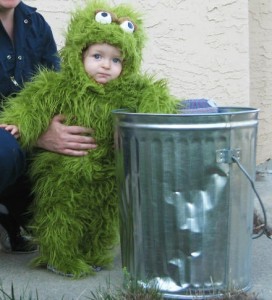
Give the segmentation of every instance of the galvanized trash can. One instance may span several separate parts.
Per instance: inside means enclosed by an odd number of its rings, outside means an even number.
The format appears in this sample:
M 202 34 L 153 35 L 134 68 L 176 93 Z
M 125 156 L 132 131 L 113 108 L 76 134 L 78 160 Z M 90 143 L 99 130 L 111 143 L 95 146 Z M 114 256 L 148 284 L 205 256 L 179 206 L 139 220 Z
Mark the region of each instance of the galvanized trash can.
M 218 113 L 194 115 L 168 115 L 131 113 L 121 110 L 113 112 L 114 121 L 118 187 L 120 192 L 120 228 L 122 263 L 131 277 L 147 288 L 157 287 L 167 299 L 202 299 L 222 295 L 227 291 L 239 290 L 244 291 L 250 289 L 254 193 L 246 177 L 233 159 L 237 159 L 253 179 L 255 175 L 256 141 L 258 122 L 258 110 L 253 108 L 219 107 Z

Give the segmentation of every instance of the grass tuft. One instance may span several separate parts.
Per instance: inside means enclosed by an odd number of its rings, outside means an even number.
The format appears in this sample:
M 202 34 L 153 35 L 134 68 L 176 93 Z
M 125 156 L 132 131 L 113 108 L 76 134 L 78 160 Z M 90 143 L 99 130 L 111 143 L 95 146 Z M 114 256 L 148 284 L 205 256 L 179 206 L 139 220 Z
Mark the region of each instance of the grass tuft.
M 88 295 L 82 295 L 73 300 L 82 300 L 86 299 L 93 300 L 164 300 L 162 293 L 158 289 L 154 288 L 145 288 L 134 281 L 127 279 L 125 273 L 125 285 L 121 288 L 112 286 L 108 281 L 106 287 L 98 287 L 95 292 L 89 290 Z M 232 292 L 226 292 L 221 296 L 211 295 L 207 295 L 206 299 L 213 300 L 261 300 L 253 293 L 249 293 L 238 291 L 234 291 Z M 27 296 L 25 290 L 22 295 L 16 297 L 14 287 L 12 283 L 11 288 L 9 293 L 5 291 L 0 284 L 0 300 L 39 300 L 38 291 L 36 290 L 34 297 L 30 292 Z M 198 294 L 190 295 L 191 299 L 199 299 L 202 295 L 204 300 L 205 298 L 200 290 Z M 59 300 L 64 299 L 64 296 L 60 296 Z

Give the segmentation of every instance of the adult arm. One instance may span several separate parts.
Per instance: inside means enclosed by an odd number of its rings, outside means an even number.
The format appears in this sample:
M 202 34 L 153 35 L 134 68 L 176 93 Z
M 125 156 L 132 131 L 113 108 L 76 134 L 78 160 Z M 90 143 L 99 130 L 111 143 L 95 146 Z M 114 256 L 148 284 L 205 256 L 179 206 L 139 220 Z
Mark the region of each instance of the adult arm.
M 61 115 L 57 115 L 52 119 L 50 124 L 46 131 L 39 137 L 35 146 L 49 151 L 67 155 L 76 156 L 83 156 L 88 154 L 88 150 L 96 148 L 95 140 L 91 136 L 94 130 L 79 126 L 68 126 L 63 124 L 65 117 Z M 46 28 L 46 34 L 44 38 L 44 45 L 41 59 L 41 63 L 45 66 L 51 69 L 59 70 L 59 59 L 56 55 L 57 50 L 51 29 L 46 22 L 44 24 Z
M 37 24 L 36 30 L 41 33 L 42 33 L 42 39 L 40 42 L 41 44 L 39 50 L 40 50 L 39 57 L 38 65 L 41 65 L 52 70 L 59 71 L 60 69 L 60 59 L 58 53 L 57 46 L 51 28 L 47 22 L 41 14 L 37 13 L 33 16 L 35 16 L 37 21 L 36 26 Z

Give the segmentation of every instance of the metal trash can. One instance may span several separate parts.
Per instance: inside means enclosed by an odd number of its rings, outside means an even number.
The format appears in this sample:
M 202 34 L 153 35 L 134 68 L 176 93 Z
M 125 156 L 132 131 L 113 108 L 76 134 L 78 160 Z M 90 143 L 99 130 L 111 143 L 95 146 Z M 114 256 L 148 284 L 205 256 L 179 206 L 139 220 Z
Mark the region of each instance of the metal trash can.
M 236 157 L 253 179 L 255 175 L 256 141 L 258 122 L 258 109 L 234 107 L 219 107 L 218 113 L 194 115 L 139 114 L 121 110 L 113 112 L 114 121 L 117 171 L 117 180 L 120 193 L 120 229 L 122 265 L 135 280 L 147 288 L 156 287 L 167 299 L 201 299 L 222 295 L 228 291 L 238 290 L 245 291 L 250 288 L 253 217 L 253 206 L 254 194 L 247 179 L 232 158 Z

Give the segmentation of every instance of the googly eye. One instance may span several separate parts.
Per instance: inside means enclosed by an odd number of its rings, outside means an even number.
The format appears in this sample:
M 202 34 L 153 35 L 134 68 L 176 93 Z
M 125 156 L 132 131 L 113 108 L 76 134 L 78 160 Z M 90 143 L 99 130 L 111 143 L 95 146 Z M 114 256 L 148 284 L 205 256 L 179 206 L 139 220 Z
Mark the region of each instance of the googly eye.
M 112 23 L 112 18 L 110 13 L 103 11 L 99 11 L 101 12 L 97 12 L 95 16 L 95 20 L 100 23 L 103 24 L 108 24 Z
M 126 20 L 120 24 L 120 26 L 123 30 L 127 32 L 132 33 L 135 31 L 135 27 L 133 23 L 131 21 L 127 20 Z

